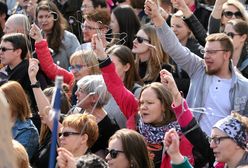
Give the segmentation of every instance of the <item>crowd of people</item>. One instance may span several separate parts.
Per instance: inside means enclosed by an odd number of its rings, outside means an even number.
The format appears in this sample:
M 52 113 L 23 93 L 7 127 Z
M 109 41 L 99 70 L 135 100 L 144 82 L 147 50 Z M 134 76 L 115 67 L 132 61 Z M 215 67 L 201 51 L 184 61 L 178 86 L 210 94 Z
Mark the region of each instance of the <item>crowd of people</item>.
M 51 159 L 58 168 L 89 168 L 93 167 L 112 168 L 205 168 L 225 168 L 248 167 L 248 27 L 248 13 L 245 2 L 237 0 L 116 0 L 13 0 L 8 1 L 0 0 L 0 34 L 1 38 L 0 49 L 0 88 L 1 122 L 5 124 L 0 136 L 5 142 L 0 143 L 0 150 L 4 152 L 0 163 L 0 167 L 45 168 L 51 166 Z M 63 77 L 60 94 L 60 112 L 58 122 L 54 123 L 55 110 L 53 109 L 56 91 L 55 80 L 58 75 Z M 55 155 L 50 153 L 55 143 Z M 6 155 L 11 153 L 12 159 Z

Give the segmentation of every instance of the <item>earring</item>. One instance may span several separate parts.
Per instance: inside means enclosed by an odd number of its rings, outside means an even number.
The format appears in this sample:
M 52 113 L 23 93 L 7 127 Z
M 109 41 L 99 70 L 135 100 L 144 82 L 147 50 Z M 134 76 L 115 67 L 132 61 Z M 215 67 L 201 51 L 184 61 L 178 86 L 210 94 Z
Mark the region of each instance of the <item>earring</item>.
M 134 167 L 133 160 L 131 160 L 130 167 L 133 168 Z

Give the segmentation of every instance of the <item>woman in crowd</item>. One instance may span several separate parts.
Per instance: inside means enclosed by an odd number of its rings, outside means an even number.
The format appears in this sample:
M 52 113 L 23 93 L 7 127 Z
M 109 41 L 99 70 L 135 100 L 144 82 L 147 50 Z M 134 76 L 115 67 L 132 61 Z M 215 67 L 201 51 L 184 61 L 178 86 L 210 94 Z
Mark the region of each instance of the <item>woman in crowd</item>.
M 232 38 L 234 47 L 234 52 L 232 58 L 234 66 L 236 66 L 240 72 L 241 72 L 244 77 L 248 78 L 248 53 L 247 49 L 248 29 L 248 22 L 238 19 L 233 19 L 229 21 L 228 21 L 225 27 L 224 32 L 225 33 L 230 37 Z
M 0 88 L 1 90 L 4 94 L 8 102 L 10 107 L 10 111 L 11 121 L 13 122 L 12 131 L 12 137 L 23 145 L 27 151 L 30 160 L 33 160 L 32 159 L 34 155 L 37 151 L 39 144 L 39 136 L 37 128 L 34 125 L 30 118 L 32 115 L 30 108 L 30 103 L 29 105 L 28 99 L 22 87 L 19 83 L 14 81 L 10 81 L 10 82 L 3 84 Z
M 161 81 L 166 88 L 171 91 L 173 98 L 173 102 L 172 106 L 176 115 L 178 122 L 182 128 L 185 135 L 189 140 L 201 153 L 204 157 L 206 162 L 209 162 L 209 166 L 213 166 L 213 162 L 216 160 L 218 166 L 223 166 L 223 162 L 225 165 L 225 167 L 229 167 L 233 168 L 244 165 L 248 165 L 247 138 L 248 140 L 248 118 L 241 115 L 237 113 L 233 113 L 224 118 L 220 120 L 212 127 L 211 136 L 209 139 L 201 129 L 193 116 L 192 112 L 189 109 L 186 102 L 182 97 L 176 86 L 172 76 L 168 71 L 162 69 L 161 73 Z
M 98 57 L 103 77 L 109 91 L 112 95 L 116 101 L 122 111 L 127 118 L 127 127 L 136 130 L 143 135 L 148 144 L 149 149 L 153 154 L 153 161 L 156 167 L 170 166 L 169 159 L 167 155 L 163 155 L 163 145 L 162 140 L 165 133 L 170 128 L 175 128 L 179 132 L 181 132 L 178 124 L 175 120 L 175 116 L 171 110 L 170 105 L 172 100 L 171 96 L 167 90 L 161 84 L 156 82 L 150 84 L 143 87 L 139 99 L 139 103 L 131 92 L 126 89 L 123 83 L 115 71 L 115 67 L 111 60 L 107 55 L 104 50 L 103 45 L 100 38 L 99 40 L 96 34 L 93 38 L 92 45 L 95 53 Z M 183 144 L 181 150 L 187 155 L 191 156 L 191 144 L 187 141 L 185 137 L 182 137 L 181 142 Z M 163 159 L 162 166 L 161 164 L 162 158 Z M 138 112 L 138 107 L 139 109 L 139 115 Z
M 108 154 L 106 157 L 106 159 L 110 168 L 133 168 L 131 167 L 138 168 L 153 168 L 152 163 L 149 157 L 148 151 L 146 145 L 146 143 L 141 135 L 135 131 L 128 129 L 123 129 L 119 130 L 110 138 L 108 148 Z
M 47 39 L 49 47 L 53 50 L 54 54 L 53 55 L 53 59 L 55 63 L 68 70 L 69 64 L 70 66 L 69 59 L 73 52 L 75 52 L 77 47 L 81 46 L 80 45 L 75 35 L 67 31 L 66 30 L 66 21 L 62 14 L 61 14 L 56 6 L 52 1 L 48 1 L 44 0 L 45 1 L 40 1 L 37 7 L 36 8 L 36 15 L 38 23 L 38 24 L 40 28 L 44 34 L 44 38 Z
M 132 7 L 124 5 L 125 6 L 119 6 L 115 8 L 112 12 L 111 16 L 111 20 L 110 27 L 111 27 L 113 36 L 112 39 L 111 43 L 114 44 L 122 44 L 126 46 L 131 49 L 133 48 L 133 41 L 135 38 L 136 33 L 137 33 L 140 28 L 140 24 L 139 20 Z
M 234 0 L 222 1 L 224 0 L 216 0 L 214 7 L 209 20 L 209 34 L 221 32 L 223 32 L 224 29 L 227 22 L 232 19 L 241 19 L 248 23 L 248 14 L 244 6 L 241 2 Z
M 141 81 L 134 63 L 134 57 L 131 51 L 128 47 L 121 45 L 114 45 L 107 50 L 107 52 L 110 56 L 112 61 L 115 65 L 116 69 L 116 72 L 123 82 L 126 88 L 131 92 L 138 98 L 140 94 L 141 88 Z M 110 116 L 114 116 L 113 117 L 117 122 L 121 129 L 122 128 L 126 127 L 126 118 L 121 111 L 115 101 L 113 97 L 111 97 L 107 105 L 104 107 Z
M 163 68 L 165 68 L 172 72 L 172 68 L 169 64 L 169 59 L 168 55 L 164 52 L 160 43 L 157 37 L 156 32 L 154 27 L 150 25 L 145 25 L 138 31 L 133 42 L 133 46 L 132 51 L 136 56 L 136 65 L 140 76 L 145 84 L 157 81 L 159 81 L 159 71 Z
M 30 168 L 29 158 L 26 150 L 23 145 L 18 142 L 19 141 L 13 140 L 12 140 L 14 151 L 14 153 L 16 157 L 18 168 Z

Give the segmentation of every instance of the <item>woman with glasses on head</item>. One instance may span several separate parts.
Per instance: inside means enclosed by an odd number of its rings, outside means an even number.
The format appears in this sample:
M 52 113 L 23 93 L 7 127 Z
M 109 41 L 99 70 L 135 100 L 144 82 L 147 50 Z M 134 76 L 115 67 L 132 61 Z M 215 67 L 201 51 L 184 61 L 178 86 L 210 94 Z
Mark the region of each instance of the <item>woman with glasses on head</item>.
M 223 32 L 226 25 L 229 20 L 234 19 L 241 19 L 248 23 L 248 14 L 246 10 L 244 5 L 240 2 L 236 0 L 216 0 L 214 7 L 209 20 L 209 31 L 208 29 L 209 34 L 221 32 Z
M 39 2 L 37 7 L 36 8 L 36 19 L 40 28 L 44 34 L 44 38 L 47 39 L 48 44 L 49 48 L 53 49 L 54 54 L 53 57 L 54 62 L 65 69 L 69 69 L 68 68 L 70 64 L 69 59 L 73 52 L 77 51 L 76 50 L 80 45 L 75 35 L 67 31 L 66 30 L 67 24 L 65 19 L 56 6 L 53 2 L 48 0 L 44 0 Z
M 160 43 L 157 36 L 155 28 L 151 25 L 144 25 L 137 33 L 133 42 L 133 46 L 132 51 L 136 56 L 136 60 L 135 61 L 138 72 L 142 80 L 145 84 L 153 82 L 158 81 L 160 80 L 159 75 L 159 71 L 163 68 L 165 68 L 172 72 L 172 68 L 169 63 L 169 59 L 168 55 L 164 52 Z
M 153 168 L 152 163 L 149 157 L 149 155 L 144 138 L 140 134 L 135 131 L 128 129 L 122 129 L 120 130 L 119 130 L 110 138 L 108 148 L 108 154 L 106 157 L 107 163 L 108 161 L 109 168 Z
M 231 38 L 232 38 L 234 47 L 234 52 L 232 58 L 234 66 L 236 66 L 240 72 L 241 72 L 244 77 L 248 78 L 248 43 L 247 45 L 248 39 L 248 23 L 242 20 L 238 19 L 233 19 L 229 21 L 228 21 L 225 27 L 224 32 L 225 33 Z
M 218 165 L 223 167 L 222 163 L 224 163 L 226 167 L 234 168 L 240 166 L 248 164 L 247 139 L 248 141 L 248 118 L 237 113 L 233 113 L 224 118 L 220 120 L 212 127 L 211 136 L 210 138 L 202 131 L 192 113 L 188 107 L 187 103 L 182 97 L 176 86 L 175 82 L 171 74 L 167 70 L 162 70 L 160 74 L 161 76 L 161 81 L 166 88 L 172 93 L 173 99 L 172 107 L 176 115 L 178 121 L 186 137 L 199 152 L 203 155 L 205 159 L 205 163 L 209 163 L 210 168 L 216 160 L 217 162 L 216 168 Z

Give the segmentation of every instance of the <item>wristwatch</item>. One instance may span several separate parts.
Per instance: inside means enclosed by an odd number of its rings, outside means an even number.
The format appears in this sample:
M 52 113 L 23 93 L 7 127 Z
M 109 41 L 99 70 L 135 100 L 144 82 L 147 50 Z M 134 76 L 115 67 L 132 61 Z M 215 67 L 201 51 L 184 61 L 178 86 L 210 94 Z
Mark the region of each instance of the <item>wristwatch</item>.
M 37 83 L 31 84 L 31 88 L 40 88 L 40 82 L 39 81 L 35 82 Z

